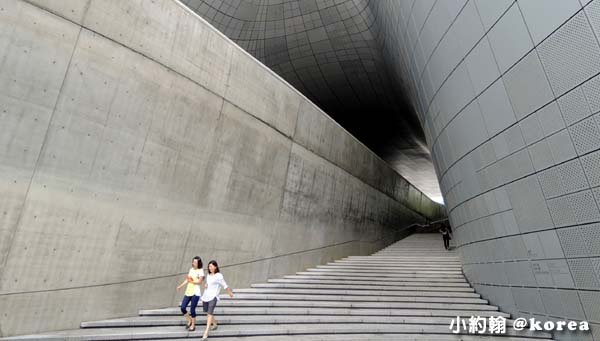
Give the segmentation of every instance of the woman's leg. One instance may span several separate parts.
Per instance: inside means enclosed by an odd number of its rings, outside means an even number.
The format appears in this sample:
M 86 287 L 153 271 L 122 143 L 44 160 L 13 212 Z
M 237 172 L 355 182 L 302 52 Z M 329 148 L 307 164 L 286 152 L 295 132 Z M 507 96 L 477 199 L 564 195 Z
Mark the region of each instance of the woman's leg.
M 207 321 L 206 328 L 204 333 L 203 338 L 207 338 L 208 336 L 209 331 L 213 320 L 213 315 L 211 314 L 207 314 Z
M 191 318 L 186 309 L 192 297 L 184 295 L 180 308 L 182 313 L 186 319 L 187 321 L 187 326 L 189 329 L 189 327 L 191 323 Z
M 195 331 L 196 317 L 196 309 L 200 297 L 195 295 L 191 297 L 191 305 L 190 309 L 191 323 L 189 329 L 193 331 L 194 329 Z
M 215 321 L 214 314 L 214 310 L 218 301 L 215 297 L 212 301 L 208 302 L 203 302 L 203 306 L 204 310 L 207 314 L 207 323 L 203 338 L 206 339 L 208 336 L 209 330 L 217 328 L 211 328 L 211 325 L 216 322 Z
M 188 305 L 190 301 L 190 297 L 186 296 L 184 296 L 182 301 L 181 304 L 180 309 L 182 313 L 183 314 L 187 314 L 187 305 Z
M 217 329 L 217 322 L 216 317 L 215 317 L 213 312 L 216 307 L 218 301 L 216 297 L 212 302 L 212 307 L 211 311 L 212 317 L 211 326 L 211 330 L 213 330 Z

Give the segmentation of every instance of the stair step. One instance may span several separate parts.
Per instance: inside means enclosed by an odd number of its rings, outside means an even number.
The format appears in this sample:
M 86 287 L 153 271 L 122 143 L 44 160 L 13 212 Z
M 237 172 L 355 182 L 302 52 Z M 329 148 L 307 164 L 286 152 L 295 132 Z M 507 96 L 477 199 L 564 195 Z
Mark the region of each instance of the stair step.
M 352 302 L 301 300 L 270 301 L 258 300 L 222 300 L 218 303 L 218 307 L 293 307 L 316 308 L 358 308 L 381 309 L 439 309 L 444 310 L 448 309 L 482 311 L 495 311 L 499 309 L 495 306 L 480 304 L 456 303 L 430 303 L 408 302 Z M 168 308 L 173 310 L 179 314 L 179 308 Z
M 267 288 L 254 288 L 234 289 L 235 293 L 277 294 L 298 294 L 321 295 L 343 295 L 366 296 L 370 297 L 377 296 L 389 296 L 393 297 L 397 296 L 420 297 L 459 297 L 480 298 L 480 295 L 476 293 L 462 292 L 432 291 L 405 291 L 397 290 L 393 291 L 373 290 L 350 290 L 328 289 L 316 289 L 311 287 L 306 289 Z
M 364 269 L 353 269 L 341 267 L 319 267 L 317 268 L 311 268 L 305 269 L 309 272 L 346 272 L 351 273 L 362 272 L 368 275 L 372 273 L 400 274 L 411 274 L 438 275 L 436 274 L 445 275 L 449 275 L 462 276 L 462 272 L 459 270 L 409 270 L 399 269 L 401 270 L 393 269 L 368 269 L 368 272 Z M 380 272 L 384 270 L 386 272 Z
M 442 263 L 430 262 L 419 262 L 415 261 L 407 262 L 395 260 L 391 260 L 374 262 L 369 262 L 365 260 L 337 260 L 333 263 L 340 264 L 358 264 L 366 266 L 409 266 L 413 267 L 418 266 L 426 266 L 449 267 L 453 266 L 458 267 L 462 267 L 462 264 L 459 262 L 446 262 Z
M 224 325 L 209 334 L 213 337 L 222 337 L 246 335 L 264 336 L 269 335 L 342 334 L 377 334 L 381 333 L 394 334 L 434 334 L 449 335 L 453 334 L 447 326 L 435 325 L 416 325 L 406 324 L 402 325 L 378 324 L 365 323 L 361 324 L 336 324 L 327 323 L 323 324 L 287 324 L 265 325 Z M 36 335 L 35 338 L 28 337 L 10 338 L 8 340 L 53 340 L 66 339 L 71 340 L 110 339 L 151 340 L 173 338 L 198 338 L 202 335 L 202 331 L 198 329 L 193 332 L 189 332 L 180 326 L 167 327 L 143 327 L 127 329 L 116 328 L 81 329 L 77 330 Z M 516 332 L 510 328 L 505 335 L 518 336 L 525 336 L 535 338 L 550 338 L 548 333 L 533 333 L 529 331 Z M 466 331 L 461 333 L 468 334 Z
M 438 310 L 420 309 L 372 308 L 323 308 L 315 307 L 311 308 L 293 307 L 227 307 L 217 306 L 215 313 L 220 316 L 233 315 L 328 315 L 351 316 L 407 316 L 442 317 L 454 317 L 459 316 L 470 317 L 475 315 L 484 317 L 495 316 L 502 316 L 509 319 L 510 314 L 500 312 L 491 310 L 487 311 L 478 311 L 459 309 L 442 309 Z M 138 311 L 140 316 L 182 316 L 178 308 L 162 308 L 160 309 L 150 309 Z
M 239 293 L 232 299 L 228 297 L 221 297 L 221 302 L 230 301 L 248 300 L 261 301 L 311 301 L 326 302 L 330 301 L 339 302 L 393 302 L 398 303 L 402 302 L 421 303 L 434 303 L 487 304 L 489 301 L 478 298 L 450 297 L 393 297 L 389 296 L 381 297 L 374 296 L 338 295 L 328 294 L 330 295 L 294 294 L 251 294 Z
M 462 266 L 452 266 L 422 265 L 381 265 L 375 265 L 363 263 L 349 263 L 331 262 L 326 265 L 318 265 L 317 268 L 338 268 L 336 267 L 345 268 L 350 268 L 359 270 L 366 271 L 366 269 L 387 270 L 401 270 L 405 269 L 410 270 L 414 269 L 425 270 L 453 270 L 460 271 L 462 268 Z
M 376 284 L 390 282 L 407 282 L 430 283 L 440 282 L 441 283 L 468 283 L 464 277 L 432 277 L 400 276 L 380 276 L 378 277 L 368 278 L 368 282 L 372 284 Z M 331 279 L 349 282 L 361 280 L 364 282 L 366 281 L 364 277 L 360 278 L 354 278 L 348 274 L 331 273 L 327 274 L 310 273 L 308 274 L 289 275 L 282 277 L 285 279 L 322 279 L 324 280 Z
M 352 274 L 358 276 L 371 278 L 385 275 L 389 275 L 391 277 L 395 276 L 403 278 L 404 277 L 422 277 L 429 278 L 433 277 L 450 278 L 464 278 L 463 273 L 460 271 L 414 270 L 377 270 L 377 272 L 368 273 L 362 270 L 347 268 L 309 268 L 301 273 L 309 272 L 315 275 L 332 274 L 347 274 L 354 278 Z
M 229 341 L 296 341 L 300 338 L 304 341 L 360 341 L 370 340 L 377 341 L 468 341 L 531 341 L 531 338 L 523 337 L 491 336 L 472 336 L 468 335 L 438 334 L 390 334 L 382 333 L 380 334 L 339 334 L 317 335 L 304 335 L 300 336 L 290 335 L 264 336 L 250 336 L 230 337 L 222 338 L 222 340 Z M 186 339 L 170 339 L 174 341 L 188 340 Z
M 340 260 L 349 260 L 353 259 L 357 260 L 363 260 L 379 258 L 393 258 L 396 260 L 400 259 L 407 262 L 413 261 L 416 262 L 429 262 L 433 263 L 442 262 L 461 262 L 460 254 L 450 255 L 431 255 L 431 251 L 418 254 L 414 253 L 406 256 L 406 257 L 387 256 L 384 254 L 379 254 L 365 255 L 359 256 L 357 255 L 340 258 Z
M 452 320 L 456 320 L 456 317 L 399 316 L 363 316 L 359 315 L 353 316 L 327 315 L 227 315 L 220 316 L 218 320 L 220 325 L 255 324 L 298 324 L 321 323 L 371 323 L 394 324 L 411 324 L 438 325 L 449 326 Z M 187 322 L 180 316 L 171 315 L 173 316 L 141 316 L 115 319 L 86 322 L 81 323 L 81 328 L 109 328 L 142 327 L 179 326 L 184 326 Z M 206 315 L 198 315 L 196 319 L 198 325 L 206 323 Z M 514 320 L 507 320 L 507 326 L 511 326 Z
M 369 283 L 364 284 L 358 283 L 351 284 L 341 283 L 335 280 L 322 280 L 281 279 L 277 280 L 269 280 L 269 283 L 253 284 L 251 288 L 273 288 L 277 287 L 282 288 L 330 288 L 341 289 L 364 290 L 403 290 L 426 291 L 439 291 L 443 290 L 448 291 L 474 292 L 474 289 L 469 286 L 468 283 L 429 283 L 423 286 L 420 282 L 412 283 L 410 282 L 405 285 L 399 282 L 379 283 L 376 285 Z

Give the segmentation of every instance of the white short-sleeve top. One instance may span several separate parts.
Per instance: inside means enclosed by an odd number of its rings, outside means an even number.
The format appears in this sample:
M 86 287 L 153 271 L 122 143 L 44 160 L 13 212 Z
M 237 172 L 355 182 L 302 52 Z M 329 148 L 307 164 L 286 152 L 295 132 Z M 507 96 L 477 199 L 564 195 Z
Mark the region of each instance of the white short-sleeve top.
M 220 292 L 221 288 L 225 289 L 229 288 L 223 277 L 222 273 L 217 273 L 215 274 L 208 274 L 205 278 L 207 286 L 202 295 L 201 298 L 202 301 L 207 302 L 212 301 L 216 296 L 217 300 Z

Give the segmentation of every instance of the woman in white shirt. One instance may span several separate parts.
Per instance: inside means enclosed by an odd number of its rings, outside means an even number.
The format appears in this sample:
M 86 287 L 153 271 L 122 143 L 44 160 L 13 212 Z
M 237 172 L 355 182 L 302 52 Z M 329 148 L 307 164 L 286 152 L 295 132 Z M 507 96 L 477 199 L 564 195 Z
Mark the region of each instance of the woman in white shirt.
M 232 290 L 228 286 L 220 272 L 217 262 L 213 260 L 211 260 L 208 265 L 208 274 L 206 278 L 205 290 L 201 297 L 204 312 L 207 313 L 207 325 L 203 336 L 203 340 L 207 340 L 209 331 L 217 328 L 217 322 L 214 316 L 214 310 L 219 299 L 218 296 L 222 287 L 226 289 L 228 294 L 232 299 L 234 296 Z
M 178 291 L 185 285 L 187 285 L 180 309 L 187 321 L 186 328 L 190 331 L 195 331 L 196 315 L 196 309 L 201 293 L 201 284 L 204 279 L 204 272 L 202 268 L 203 265 L 200 257 L 197 256 L 192 259 L 192 268 L 190 269 L 186 278 L 177 288 Z M 186 309 L 188 304 L 190 304 L 191 302 L 190 313 L 188 313 Z

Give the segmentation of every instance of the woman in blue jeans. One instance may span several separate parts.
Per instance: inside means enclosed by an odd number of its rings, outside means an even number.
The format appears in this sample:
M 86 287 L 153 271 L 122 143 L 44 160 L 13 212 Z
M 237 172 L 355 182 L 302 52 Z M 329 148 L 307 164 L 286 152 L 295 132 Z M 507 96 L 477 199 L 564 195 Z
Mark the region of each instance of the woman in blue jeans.
M 201 295 L 201 285 L 204 279 L 204 272 L 202 268 L 203 265 L 200 257 L 197 256 L 192 259 L 192 268 L 190 269 L 186 278 L 177 288 L 178 291 L 185 285 L 187 285 L 181 305 L 181 311 L 187 321 L 186 328 L 190 331 L 195 331 L 196 315 L 196 308 Z M 191 302 L 190 313 L 188 313 L 186 308 Z

